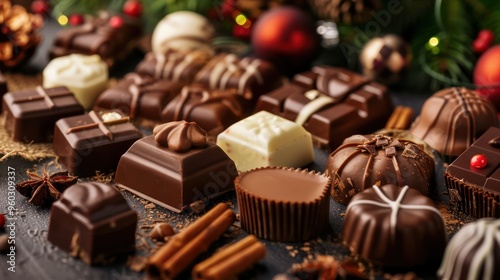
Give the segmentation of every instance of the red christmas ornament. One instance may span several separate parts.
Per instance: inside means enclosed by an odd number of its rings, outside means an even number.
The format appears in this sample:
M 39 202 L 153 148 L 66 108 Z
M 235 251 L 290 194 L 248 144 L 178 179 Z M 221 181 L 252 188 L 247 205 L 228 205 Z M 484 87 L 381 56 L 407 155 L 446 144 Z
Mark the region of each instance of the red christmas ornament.
M 124 14 L 125 14 L 132 17 L 139 17 L 141 16 L 143 11 L 143 7 L 141 2 L 137 0 L 130 0 L 124 3 L 123 10 Z
M 114 28 L 121 28 L 119 27 L 123 26 L 124 22 L 123 18 L 119 16 L 114 16 L 109 19 L 109 25 Z
M 49 13 L 50 9 L 48 2 L 44 0 L 36 0 L 31 3 L 31 8 L 32 12 L 36 14 L 45 15 Z
M 72 14 L 74 15 L 70 15 L 68 19 L 69 24 L 75 26 L 83 24 L 84 20 L 84 19 L 83 15 L 79 14 Z
M 4 227 L 6 220 L 4 215 L 2 214 L 0 214 L 0 229 Z
M 494 104 L 498 112 L 500 112 L 500 45 L 489 48 L 486 52 L 484 52 L 478 60 L 475 66 L 474 73 L 474 82 L 478 87 L 477 93 L 483 96 Z
M 479 32 L 477 37 L 473 43 L 473 50 L 477 53 L 481 53 L 483 52 L 490 47 L 493 42 L 494 38 L 494 35 L 492 31 L 487 29 L 484 29 Z
M 473 167 L 479 169 L 485 168 L 488 162 L 486 157 L 484 155 L 480 154 L 475 154 L 471 159 L 470 163 L 471 167 Z
M 257 21 L 252 32 L 252 43 L 254 54 L 258 57 L 272 62 L 285 73 L 290 74 L 303 70 L 308 67 L 310 63 L 317 55 L 320 43 L 320 39 L 317 33 L 315 24 L 309 16 L 299 9 L 291 7 L 278 7 L 265 12 Z

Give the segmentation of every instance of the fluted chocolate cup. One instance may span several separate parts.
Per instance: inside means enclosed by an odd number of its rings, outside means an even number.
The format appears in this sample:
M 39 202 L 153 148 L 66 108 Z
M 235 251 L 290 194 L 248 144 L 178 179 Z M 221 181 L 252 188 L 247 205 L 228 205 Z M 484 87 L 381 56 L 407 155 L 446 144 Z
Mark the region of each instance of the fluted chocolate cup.
M 306 170 L 281 167 L 264 167 L 251 170 L 241 174 L 235 179 L 235 185 L 242 228 L 260 238 L 273 241 L 286 242 L 294 242 L 310 240 L 325 231 L 329 222 L 329 206 L 330 178 L 323 174 Z

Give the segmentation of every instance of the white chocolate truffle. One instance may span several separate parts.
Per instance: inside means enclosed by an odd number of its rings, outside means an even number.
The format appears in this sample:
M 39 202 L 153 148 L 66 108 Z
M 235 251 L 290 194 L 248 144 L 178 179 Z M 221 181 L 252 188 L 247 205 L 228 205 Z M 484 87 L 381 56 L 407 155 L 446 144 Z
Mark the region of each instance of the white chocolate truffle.
M 72 91 L 79 102 L 84 108 L 89 109 L 92 107 L 97 97 L 107 88 L 108 82 L 108 65 L 97 55 L 70 54 L 72 55 L 59 57 L 51 60 L 43 71 L 43 87 L 50 88 L 58 86 L 66 86 Z
M 217 137 L 217 143 L 235 163 L 238 171 L 243 172 L 256 168 L 266 166 L 301 167 L 313 161 L 314 159 L 314 154 L 311 134 L 305 130 L 302 126 L 283 118 L 267 112 L 261 111 L 232 125 Z
M 179 50 L 183 50 L 209 48 L 210 40 L 215 36 L 215 31 L 208 19 L 196 13 L 188 11 L 180 11 L 169 14 L 158 23 L 153 32 L 152 37 L 152 51 L 157 54 L 164 54 L 168 49 Z

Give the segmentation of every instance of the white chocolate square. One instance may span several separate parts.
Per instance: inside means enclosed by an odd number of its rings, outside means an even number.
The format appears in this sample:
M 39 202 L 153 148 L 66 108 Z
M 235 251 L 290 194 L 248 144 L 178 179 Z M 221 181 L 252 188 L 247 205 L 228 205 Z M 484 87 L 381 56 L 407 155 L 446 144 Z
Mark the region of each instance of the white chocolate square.
M 79 102 L 85 109 L 91 109 L 96 99 L 108 86 L 108 65 L 97 55 L 72 54 L 56 58 L 50 61 L 43 71 L 43 87 L 50 88 L 60 86 L 66 86 L 72 91 Z
M 261 111 L 234 124 L 217 136 L 217 143 L 235 163 L 238 171 L 243 172 L 251 169 L 266 166 L 301 167 L 313 161 L 314 159 L 314 154 L 311 134 L 305 130 L 302 126 L 276 115 L 263 111 Z

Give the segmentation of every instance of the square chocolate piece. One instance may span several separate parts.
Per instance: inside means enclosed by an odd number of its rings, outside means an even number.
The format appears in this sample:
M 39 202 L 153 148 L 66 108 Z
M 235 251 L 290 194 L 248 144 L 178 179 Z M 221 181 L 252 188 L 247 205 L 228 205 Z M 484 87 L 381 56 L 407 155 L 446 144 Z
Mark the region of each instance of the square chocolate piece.
M 130 208 L 121 193 L 112 186 L 98 182 L 88 182 L 74 185 L 64 191 L 60 199 L 52 204 L 47 240 L 72 256 L 81 258 L 83 262 L 89 265 L 97 264 L 101 265 L 111 263 L 118 257 L 135 251 L 135 232 L 138 218 L 137 213 Z
M 3 96 L 3 112 L 5 119 L 5 126 L 7 131 L 13 140 L 20 142 L 51 142 L 53 138 L 54 126 L 55 122 L 59 119 L 84 113 L 84 109 L 78 102 L 73 93 L 65 87 L 43 88 L 39 86 L 34 89 L 8 93 Z
M 344 139 L 355 134 L 367 134 L 383 127 L 393 110 L 393 105 L 388 90 L 385 86 L 373 82 L 353 72 L 344 69 L 322 66 L 316 66 L 309 72 L 296 75 L 292 84 L 288 84 L 260 97 L 256 107 L 256 111 L 264 110 L 293 121 L 301 125 L 313 135 L 314 141 L 322 147 L 327 147 L 332 150 L 339 146 Z
M 481 136 L 464 152 L 449 165 L 444 175 L 446 184 L 450 194 L 450 204 L 455 206 L 462 211 L 474 217 L 480 218 L 485 217 L 493 217 L 500 218 L 500 128 L 495 127 L 491 127 Z M 486 164 L 483 166 L 474 166 L 471 162 L 472 158 L 478 155 L 486 159 Z
M 202 146 L 189 148 L 180 152 L 168 146 L 153 135 L 138 140 L 121 158 L 116 173 L 115 182 L 120 186 L 139 196 L 177 213 L 181 211 L 192 203 L 213 197 L 234 189 L 234 180 L 237 175 L 235 164 L 220 147 L 212 143 L 207 142 Z M 182 139 L 193 135 L 188 130 L 188 134 L 173 135 L 167 139 L 175 141 L 180 140 L 183 144 L 189 144 L 191 140 Z M 179 126 L 189 126 L 197 124 L 184 122 L 174 122 L 172 123 L 183 123 Z
M 120 158 L 130 147 L 133 143 L 142 137 L 142 135 L 133 124 L 129 123 L 129 117 L 119 110 L 108 110 L 106 111 L 91 111 L 87 114 L 60 119 L 56 124 L 54 132 L 54 139 L 53 148 L 55 153 L 59 158 L 59 162 L 67 169 L 70 174 L 82 177 L 88 177 L 96 175 L 96 170 L 105 173 L 115 170 Z
M 158 79 L 148 76 L 135 73 L 129 73 L 113 87 L 106 90 L 98 97 L 94 105 L 94 110 L 105 109 L 119 109 L 129 116 L 133 119 L 138 117 L 159 122 L 162 120 L 162 111 L 165 107 L 174 97 L 178 95 L 183 85 L 183 83 L 162 79 Z
M 117 60 L 123 59 L 137 44 L 142 34 L 142 29 L 140 20 L 126 15 L 112 15 L 107 12 L 102 12 L 97 18 L 87 18 L 85 22 L 80 25 L 67 27 L 59 31 L 56 35 L 53 46 L 50 52 L 50 58 L 65 56 L 73 53 L 88 54 L 86 55 L 98 54 L 109 66 L 113 66 Z M 120 17 L 124 22 L 119 26 L 112 26 L 110 23 L 113 16 Z

